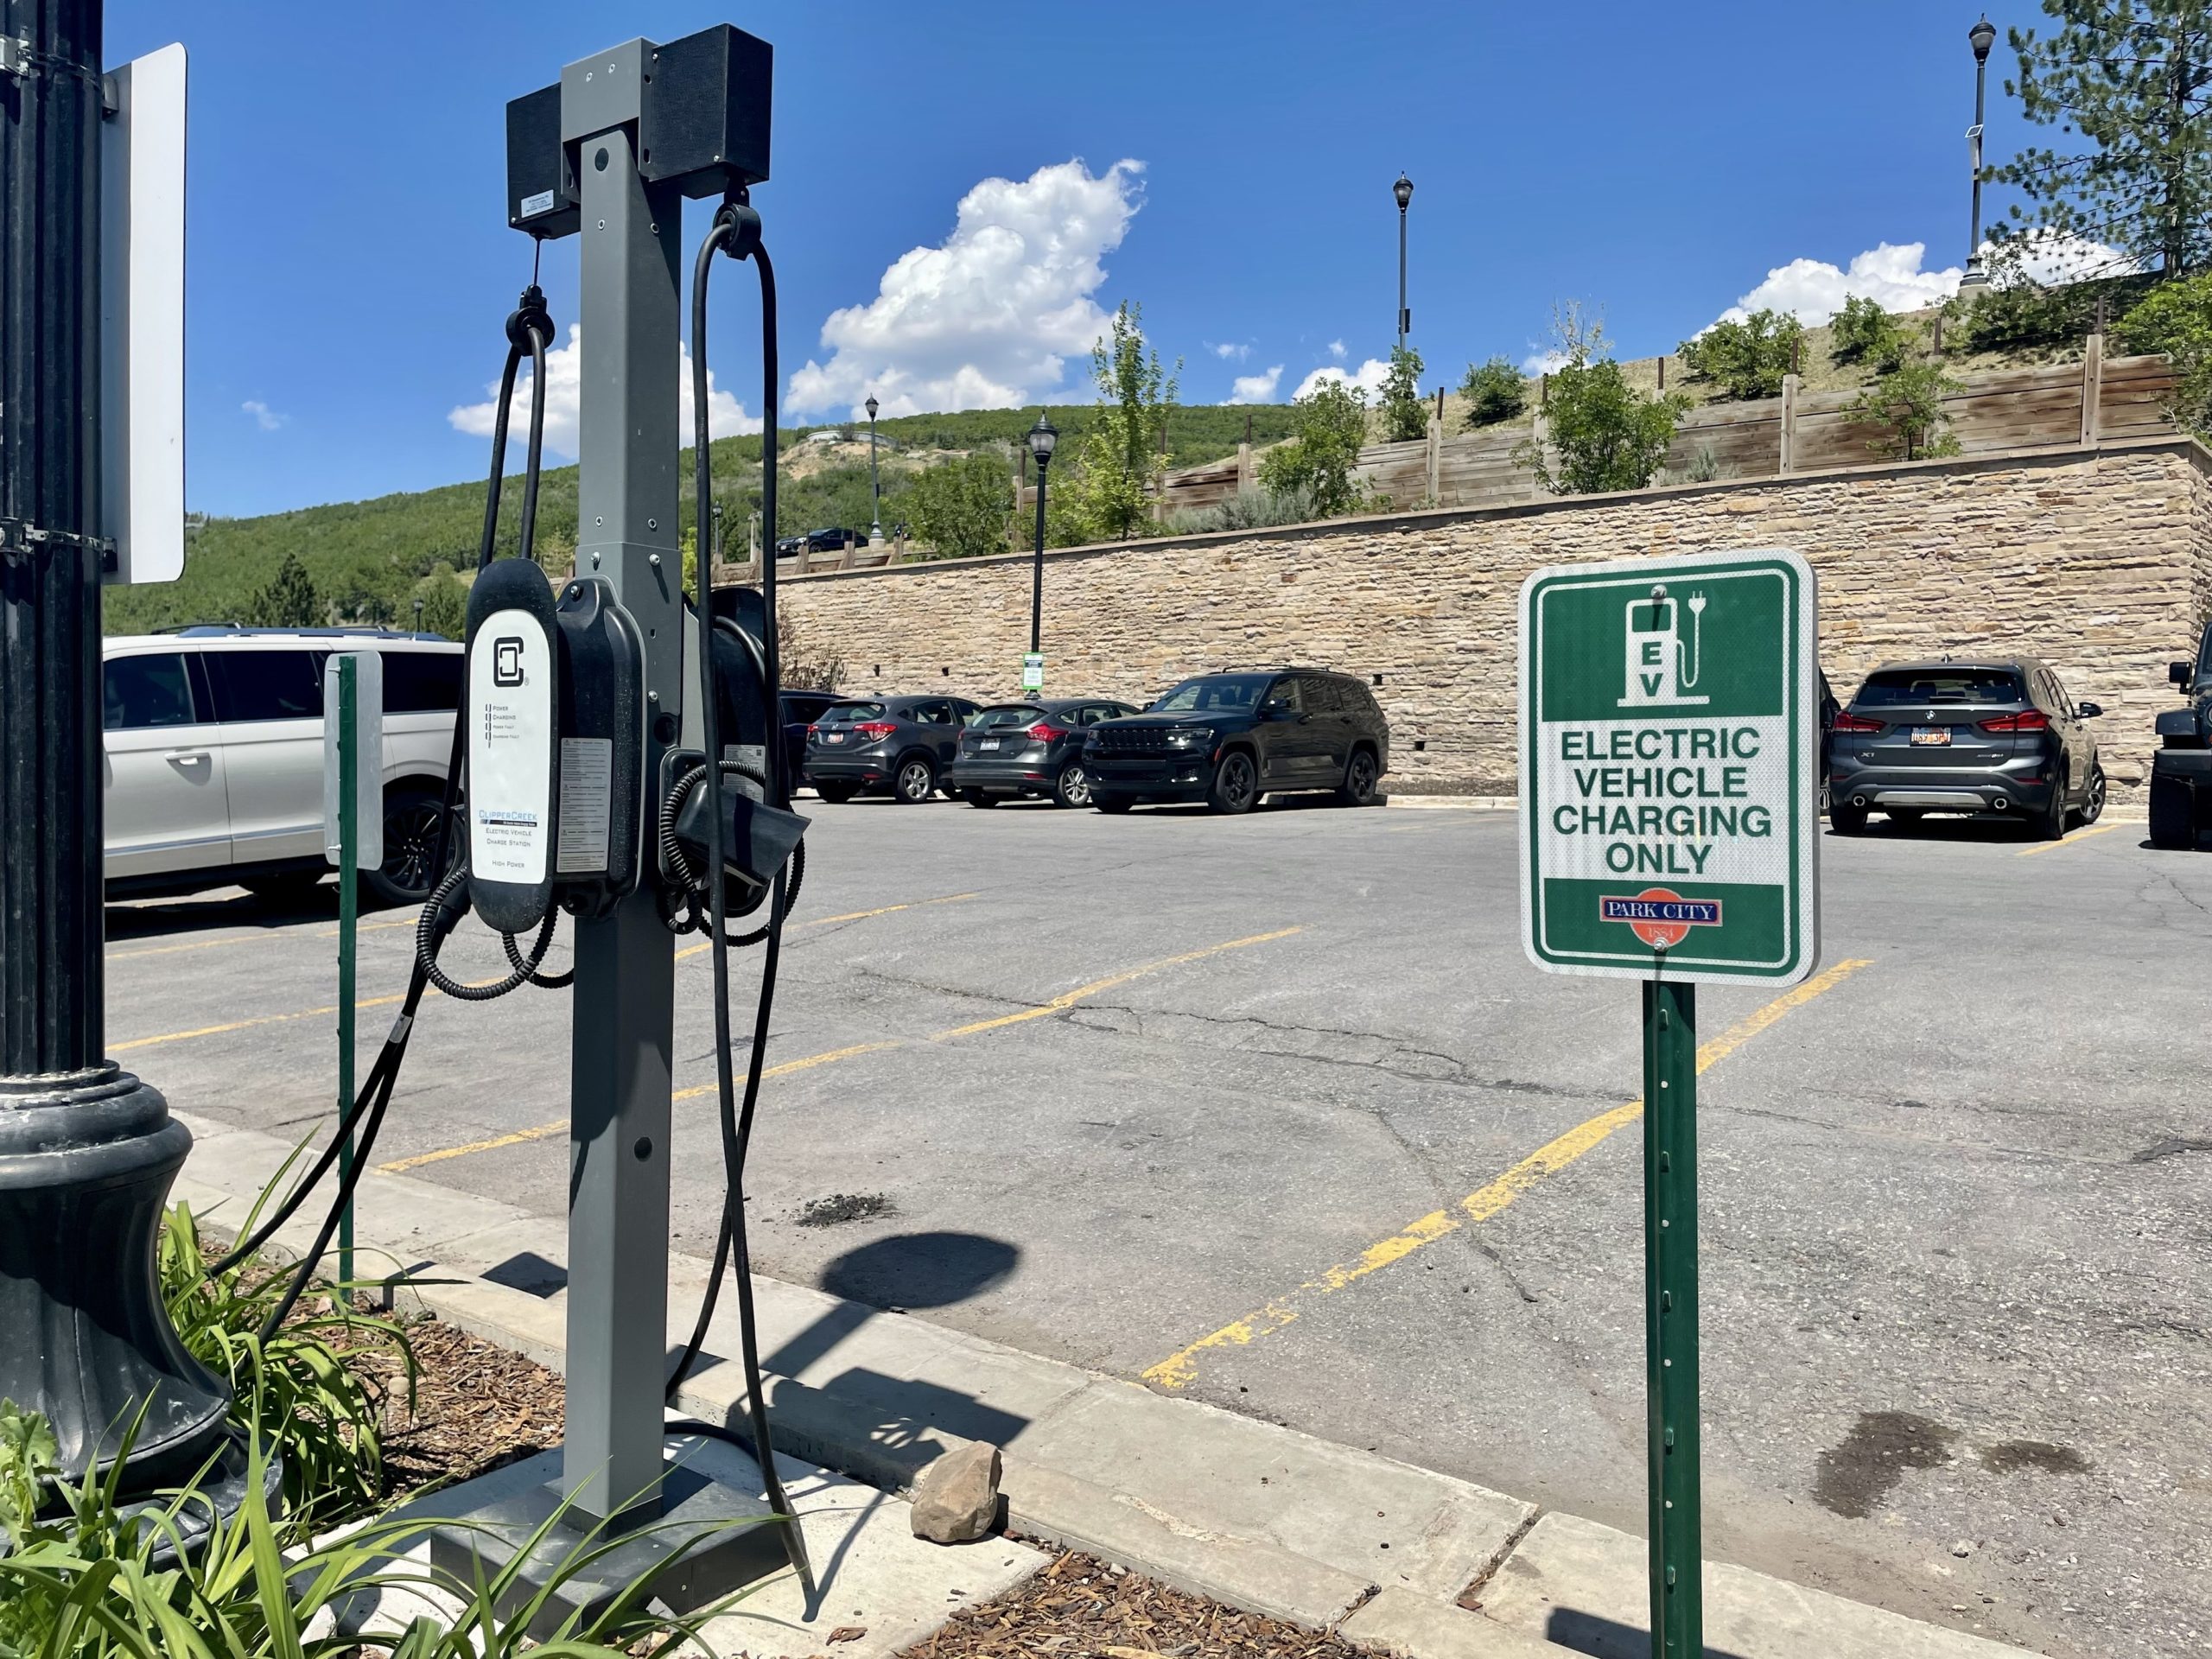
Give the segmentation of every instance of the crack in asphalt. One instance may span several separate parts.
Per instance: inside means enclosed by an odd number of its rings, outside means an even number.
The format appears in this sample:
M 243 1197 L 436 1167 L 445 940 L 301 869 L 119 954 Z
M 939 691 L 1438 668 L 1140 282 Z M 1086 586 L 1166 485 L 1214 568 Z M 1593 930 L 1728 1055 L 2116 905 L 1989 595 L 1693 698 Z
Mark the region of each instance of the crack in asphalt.
M 2212 1138 L 2168 1135 L 2132 1154 L 2130 1162 L 2143 1164 L 2187 1153 L 2212 1153 Z

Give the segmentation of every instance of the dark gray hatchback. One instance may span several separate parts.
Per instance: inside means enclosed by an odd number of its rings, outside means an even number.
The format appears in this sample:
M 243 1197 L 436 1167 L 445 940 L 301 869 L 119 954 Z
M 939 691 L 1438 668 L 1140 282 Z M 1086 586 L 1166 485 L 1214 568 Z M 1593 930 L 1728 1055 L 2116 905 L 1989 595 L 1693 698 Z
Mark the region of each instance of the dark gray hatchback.
M 2031 658 L 1990 660 L 1898 663 L 1877 669 L 1833 722 L 1829 781 L 1831 824 L 1840 835 L 1862 832 L 1871 810 L 1880 810 L 1895 822 L 1911 823 L 1930 810 L 2021 817 L 2043 837 L 2058 839 L 2071 819 L 2091 823 L 2103 810 L 2107 789 L 2094 735 L 2086 722 L 2102 713 L 2095 702 L 2074 703 L 2050 668 Z
M 975 716 L 960 735 L 957 754 L 944 776 L 944 787 L 977 808 L 994 805 L 1004 796 L 1048 798 L 1062 807 L 1077 808 L 1090 804 L 1091 785 L 1082 760 L 1088 729 L 1100 721 L 1135 714 L 1130 705 L 1106 698 L 1062 698 L 993 705 Z
M 823 711 L 808 728 L 803 779 L 826 801 L 837 804 L 864 792 L 888 791 L 894 801 L 912 805 L 928 800 L 956 755 L 958 735 L 978 706 L 969 700 L 945 696 L 905 696 L 845 700 Z

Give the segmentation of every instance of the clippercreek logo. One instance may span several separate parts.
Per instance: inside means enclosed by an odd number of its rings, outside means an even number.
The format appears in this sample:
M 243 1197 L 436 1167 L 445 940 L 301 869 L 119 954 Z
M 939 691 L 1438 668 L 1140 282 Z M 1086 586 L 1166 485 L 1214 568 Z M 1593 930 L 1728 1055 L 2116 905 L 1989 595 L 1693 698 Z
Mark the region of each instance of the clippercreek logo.
M 1693 926 L 1719 926 L 1723 907 L 1719 900 L 1688 899 L 1665 887 L 1651 887 L 1632 897 L 1606 896 L 1600 898 L 1600 918 L 1605 921 L 1626 923 L 1637 938 L 1654 950 L 1668 950 L 1682 942 Z

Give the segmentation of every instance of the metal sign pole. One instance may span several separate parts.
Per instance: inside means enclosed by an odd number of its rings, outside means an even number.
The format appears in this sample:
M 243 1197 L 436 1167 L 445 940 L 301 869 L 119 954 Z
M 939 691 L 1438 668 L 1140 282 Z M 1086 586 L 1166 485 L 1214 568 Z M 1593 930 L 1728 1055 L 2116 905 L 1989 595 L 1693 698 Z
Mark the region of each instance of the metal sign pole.
M 356 1017 L 356 944 L 358 907 L 359 725 L 359 657 L 349 653 L 337 658 L 339 727 L 337 737 L 339 785 L 338 815 L 340 912 L 338 949 L 338 1105 L 342 1121 L 354 1100 Z M 349 1286 L 354 1279 L 354 1208 L 349 1196 L 340 1220 L 338 1267 L 340 1282 Z M 348 1128 L 338 1150 L 341 1182 L 350 1181 L 354 1154 L 353 1135 Z
M 1645 1205 L 1645 1266 L 1651 1650 L 1655 1659 L 1700 1659 L 1702 1653 L 1701 1541 L 1695 1117 L 1696 1050 L 1695 986 L 1690 983 L 1648 979 L 1643 985 Z

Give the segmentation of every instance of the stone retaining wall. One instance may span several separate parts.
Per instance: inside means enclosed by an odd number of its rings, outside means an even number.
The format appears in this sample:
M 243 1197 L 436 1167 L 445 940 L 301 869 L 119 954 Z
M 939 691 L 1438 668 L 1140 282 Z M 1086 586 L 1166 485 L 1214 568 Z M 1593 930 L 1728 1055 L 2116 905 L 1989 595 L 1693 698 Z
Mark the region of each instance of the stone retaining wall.
M 2190 440 L 2165 439 L 1552 501 L 1493 510 L 1418 512 L 1311 526 L 1052 551 L 1046 559 L 1043 633 L 1051 692 L 1147 700 L 1185 674 L 1224 667 L 1297 662 L 1370 677 L 1392 725 L 1394 791 L 1500 793 L 1514 789 L 1516 590 L 1542 564 L 1710 550 L 1783 546 L 1802 552 L 1820 575 L 1822 664 L 1842 696 L 1878 661 L 1909 657 L 2022 652 L 2051 662 L 2074 696 L 2105 706 L 2097 728 L 2117 798 L 2135 795 L 2146 777 L 2152 715 L 2175 703 L 2164 667 L 2191 647 L 2212 597 L 2212 454 Z M 945 690 L 988 700 L 1014 695 L 1028 634 L 1031 560 L 1006 556 L 813 575 L 785 582 L 782 602 L 809 654 L 842 657 L 841 688 L 859 694 Z

